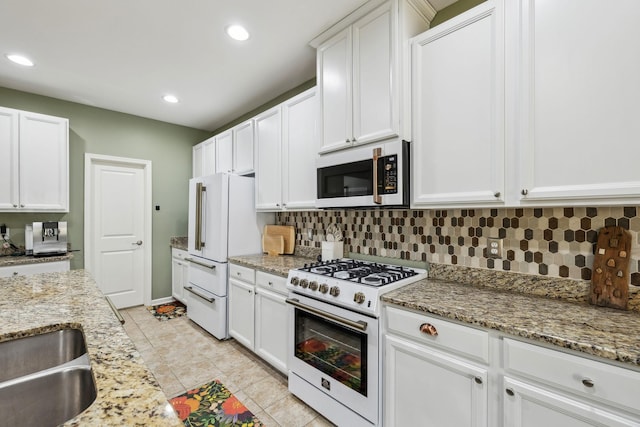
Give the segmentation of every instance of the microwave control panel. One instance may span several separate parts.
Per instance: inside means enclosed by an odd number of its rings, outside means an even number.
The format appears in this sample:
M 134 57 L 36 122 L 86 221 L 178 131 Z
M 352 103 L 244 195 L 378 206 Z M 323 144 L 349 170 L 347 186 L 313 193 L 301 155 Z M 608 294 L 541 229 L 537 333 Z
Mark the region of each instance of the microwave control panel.
M 398 193 L 398 155 L 388 155 L 390 156 L 385 156 L 378 159 L 378 190 L 379 194 L 394 194 Z

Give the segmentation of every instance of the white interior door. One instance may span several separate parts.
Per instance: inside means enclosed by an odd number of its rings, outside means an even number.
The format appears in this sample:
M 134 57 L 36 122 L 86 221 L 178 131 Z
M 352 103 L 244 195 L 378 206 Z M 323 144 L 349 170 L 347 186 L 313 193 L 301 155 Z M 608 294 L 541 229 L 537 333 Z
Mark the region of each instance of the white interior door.
M 117 308 L 121 308 L 150 303 L 151 289 L 151 179 L 151 162 L 146 160 L 126 159 L 86 154 L 85 169 L 85 267 L 93 276 L 102 292 L 110 298 Z

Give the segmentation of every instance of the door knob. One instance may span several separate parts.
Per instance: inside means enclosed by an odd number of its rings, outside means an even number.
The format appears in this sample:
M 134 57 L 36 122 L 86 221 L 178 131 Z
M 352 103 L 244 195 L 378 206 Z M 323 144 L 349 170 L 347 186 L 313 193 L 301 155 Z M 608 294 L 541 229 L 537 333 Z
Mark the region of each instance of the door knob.
M 142 240 L 138 240 L 137 242 L 132 243 L 132 245 L 138 245 L 138 246 L 142 245 L 143 241 L 142 243 Z

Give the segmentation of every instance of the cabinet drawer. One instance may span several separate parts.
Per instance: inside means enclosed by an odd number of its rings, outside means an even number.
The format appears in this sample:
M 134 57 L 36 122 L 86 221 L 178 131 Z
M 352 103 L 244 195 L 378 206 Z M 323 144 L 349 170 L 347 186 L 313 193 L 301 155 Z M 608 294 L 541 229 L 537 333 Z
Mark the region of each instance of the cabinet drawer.
M 562 352 L 509 339 L 504 339 L 504 366 L 506 371 L 513 374 L 519 375 L 593 399 L 630 410 L 635 413 L 640 413 L 638 406 L 638 390 L 640 390 L 640 372 L 615 366 Z
M 188 252 L 184 250 L 175 248 L 172 248 L 172 257 L 175 258 L 181 259 L 183 260 L 188 257 Z
M 488 363 L 489 357 L 489 338 L 487 332 L 453 323 L 442 319 L 386 306 L 385 315 L 388 332 L 400 334 L 410 338 L 417 342 L 444 349 L 484 363 Z M 429 324 L 436 328 L 437 335 L 429 335 L 421 331 L 421 325 Z
M 288 278 L 278 276 L 260 271 L 256 271 L 256 285 L 260 286 L 282 294 L 287 294 L 286 283 Z
M 255 270 L 251 268 L 246 267 L 231 263 L 229 269 L 230 267 L 230 277 L 238 279 L 248 283 L 255 284 Z

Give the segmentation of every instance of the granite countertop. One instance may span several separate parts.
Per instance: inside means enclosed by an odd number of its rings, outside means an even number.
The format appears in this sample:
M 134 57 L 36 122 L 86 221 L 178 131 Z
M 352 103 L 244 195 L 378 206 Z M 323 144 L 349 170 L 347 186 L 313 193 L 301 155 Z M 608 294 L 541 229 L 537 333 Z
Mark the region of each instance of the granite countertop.
M 23 255 L 11 256 L 13 255 L 0 256 L 0 267 L 22 265 L 29 264 L 44 263 L 69 260 L 73 258 L 73 254 L 68 252 L 67 254 L 53 256 L 35 257 L 31 255 Z
M 0 342 L 69 327 L 83 329 L 97 390 L 97 398 L 89 408 L 75 418 L 62 425 L 69 426 L 106 425 L 121 426 L 182 426 L 166 397 L 107 303 L 91 276 L 83 270 L 73 270 L 68 272 L 39 274 L 0 279 Z
M 469 284 L 462 284 L 461 275 L 440 274 L 442 269 L 433 274 L 430 267 L 430 277 L 381 296 L 384 302 L 494 330 L 504 333 L 550 344 L 603 358 L 621 362 L 637 369 L 640 364 L 640 313 L 636 311 L 627 311 L 593 306 L 572 295 L 572 286 L 559 285 L 550 287 L 552 295 L 542 296 L 535 276 L 529 276 L 534 292 L 529 293 L 523 288 L 525 275 L 516 275 L 520 287 L 517 292 L 507 282 L 502 290 L 495 284 L 508 276 L 488 274 L 473 278 L 468 274 L 463 274 Z
M 174 236 L 176 237 L 171 237 L 170 242 L 170 247 L 187 251 L 188 249 L 188 237 L 182 236 Z
M 270 256 L 265 254 L 257 254 L 255 255 L 239 256 L 229 257 L 229 262 L 235 263 L 241 265 L 277 275 L 287 277 L 289 270 L 299 268 L 316 260 L 307 256 L 289 255 Z

